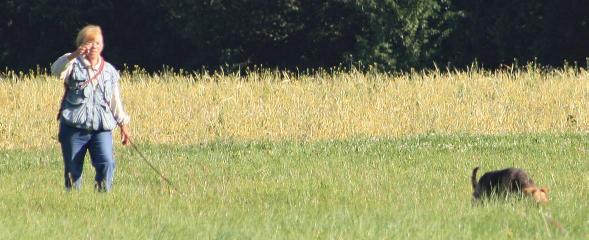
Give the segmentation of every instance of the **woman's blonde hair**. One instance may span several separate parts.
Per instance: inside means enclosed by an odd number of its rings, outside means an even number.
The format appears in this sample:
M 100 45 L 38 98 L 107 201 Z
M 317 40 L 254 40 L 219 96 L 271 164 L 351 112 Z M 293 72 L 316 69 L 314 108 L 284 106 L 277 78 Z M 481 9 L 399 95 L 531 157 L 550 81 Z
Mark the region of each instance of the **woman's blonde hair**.
M 94 25 L 87 25 L 79 31 L 75 42 L 77 47 L 81 46 L 82 44 L 88 40 L 93 40 L 97 38 L 97 36 L 102 36 L 102 32 L 100 26 Z

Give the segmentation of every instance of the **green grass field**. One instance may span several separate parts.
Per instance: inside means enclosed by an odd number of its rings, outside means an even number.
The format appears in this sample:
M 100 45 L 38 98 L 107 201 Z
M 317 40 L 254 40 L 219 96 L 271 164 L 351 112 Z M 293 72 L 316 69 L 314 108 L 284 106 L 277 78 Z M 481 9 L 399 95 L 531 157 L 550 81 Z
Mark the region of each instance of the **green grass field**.
M 0 236 L 4 239 L 104 239 L 424 239 L 589 239 L 589 136 L 579 134 L 537 135 L 467 135 L 426 135 L 393 139 L 365 139 L 310 141 L 258 141 L 220 142 L 182 146 L 170 145 L 137 145 L 141 150 L 178 188 L 179 192 L 172 192 L 130 147 L 116 146 L 117 169 L 113 191 L 107 194 L 93 193 L 93 169 L 86 158 L 83 191 L 66 193 L 62 187 L 62 163 L 59 148 L 0 150 Z M 551 202 L 542 208 L 527 200 L 494 201 L 480 207 L 471 206 L 470 173 L 474 166 L 481 166 L 483 171 L 512 166 L 525 168 L 536 182 L 551 189 Z

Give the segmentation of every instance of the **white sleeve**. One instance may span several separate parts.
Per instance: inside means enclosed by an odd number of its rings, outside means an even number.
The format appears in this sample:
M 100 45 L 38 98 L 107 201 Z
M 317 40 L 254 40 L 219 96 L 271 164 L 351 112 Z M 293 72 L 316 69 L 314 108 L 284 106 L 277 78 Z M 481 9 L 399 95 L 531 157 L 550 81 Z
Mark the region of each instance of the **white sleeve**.
M 68 57 L 71 53 L 67 53 L 57 59 L 51 66 L 51 71 L 52 75 L 57 76 L 58 76 L 60 80 L 64 80 L 65 82 L 66 77 L 71 73 L 72 69 L 72 64 L 74 60 L 75 59 L 69 60 Z
M 112 112 L 116 122 L 120 125 L 128 125 L 130 122 L 130 117 L 124 110 L 118 82 L 116 82 L 113 87 L 113 93 L 110 106 Z

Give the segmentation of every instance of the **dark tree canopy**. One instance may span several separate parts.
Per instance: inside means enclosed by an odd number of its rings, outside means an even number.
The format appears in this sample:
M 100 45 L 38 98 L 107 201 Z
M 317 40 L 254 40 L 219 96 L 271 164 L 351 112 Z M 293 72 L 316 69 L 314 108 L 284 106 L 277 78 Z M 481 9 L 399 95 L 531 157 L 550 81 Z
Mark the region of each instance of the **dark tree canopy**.
M 87 24 L 97 24 L 103 28 L 106 46 L 103 55 L 119 68 L 136 65 L 149 70 L 160 70 L 164 66 L 187 70 L 214 69 L 223 66 L 256 66 L 298 69 L 339 66 L 363 66 L 375 64 L 382 69 L 392 71 L 429 68 L 434 64 L 461 68 L 476 61 L 490 68 L 512 63 L 516 59 L 521 62 L 531 61 L 556 66 L 562 65 L 565 61 L 578 63 L 585 67 L 589 53 L 589 0 L 564 0 L 560 1 L 534 0 L 511 1 L 503 0 L 329 0 L 322 1 L 310 0 L 161 0 L 104 0 L 100 1 L 28 0 L 0 0 L 0 67 L 21 70 L 39 67 L 45 68 L 60 55 L 73 50 L 76 32 Z

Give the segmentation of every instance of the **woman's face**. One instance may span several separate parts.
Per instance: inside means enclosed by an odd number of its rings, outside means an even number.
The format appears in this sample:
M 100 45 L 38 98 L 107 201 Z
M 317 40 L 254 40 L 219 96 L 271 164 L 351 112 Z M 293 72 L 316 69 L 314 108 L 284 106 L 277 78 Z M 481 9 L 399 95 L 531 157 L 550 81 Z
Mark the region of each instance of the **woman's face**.
M 87 49 L 86 56 L 91 59 L 93 59 L 96 57 L 100 56 L 103 49 L 103 38 L 101 35 L 97 35 L 90 39 L 84 42 L 84 43 Z

